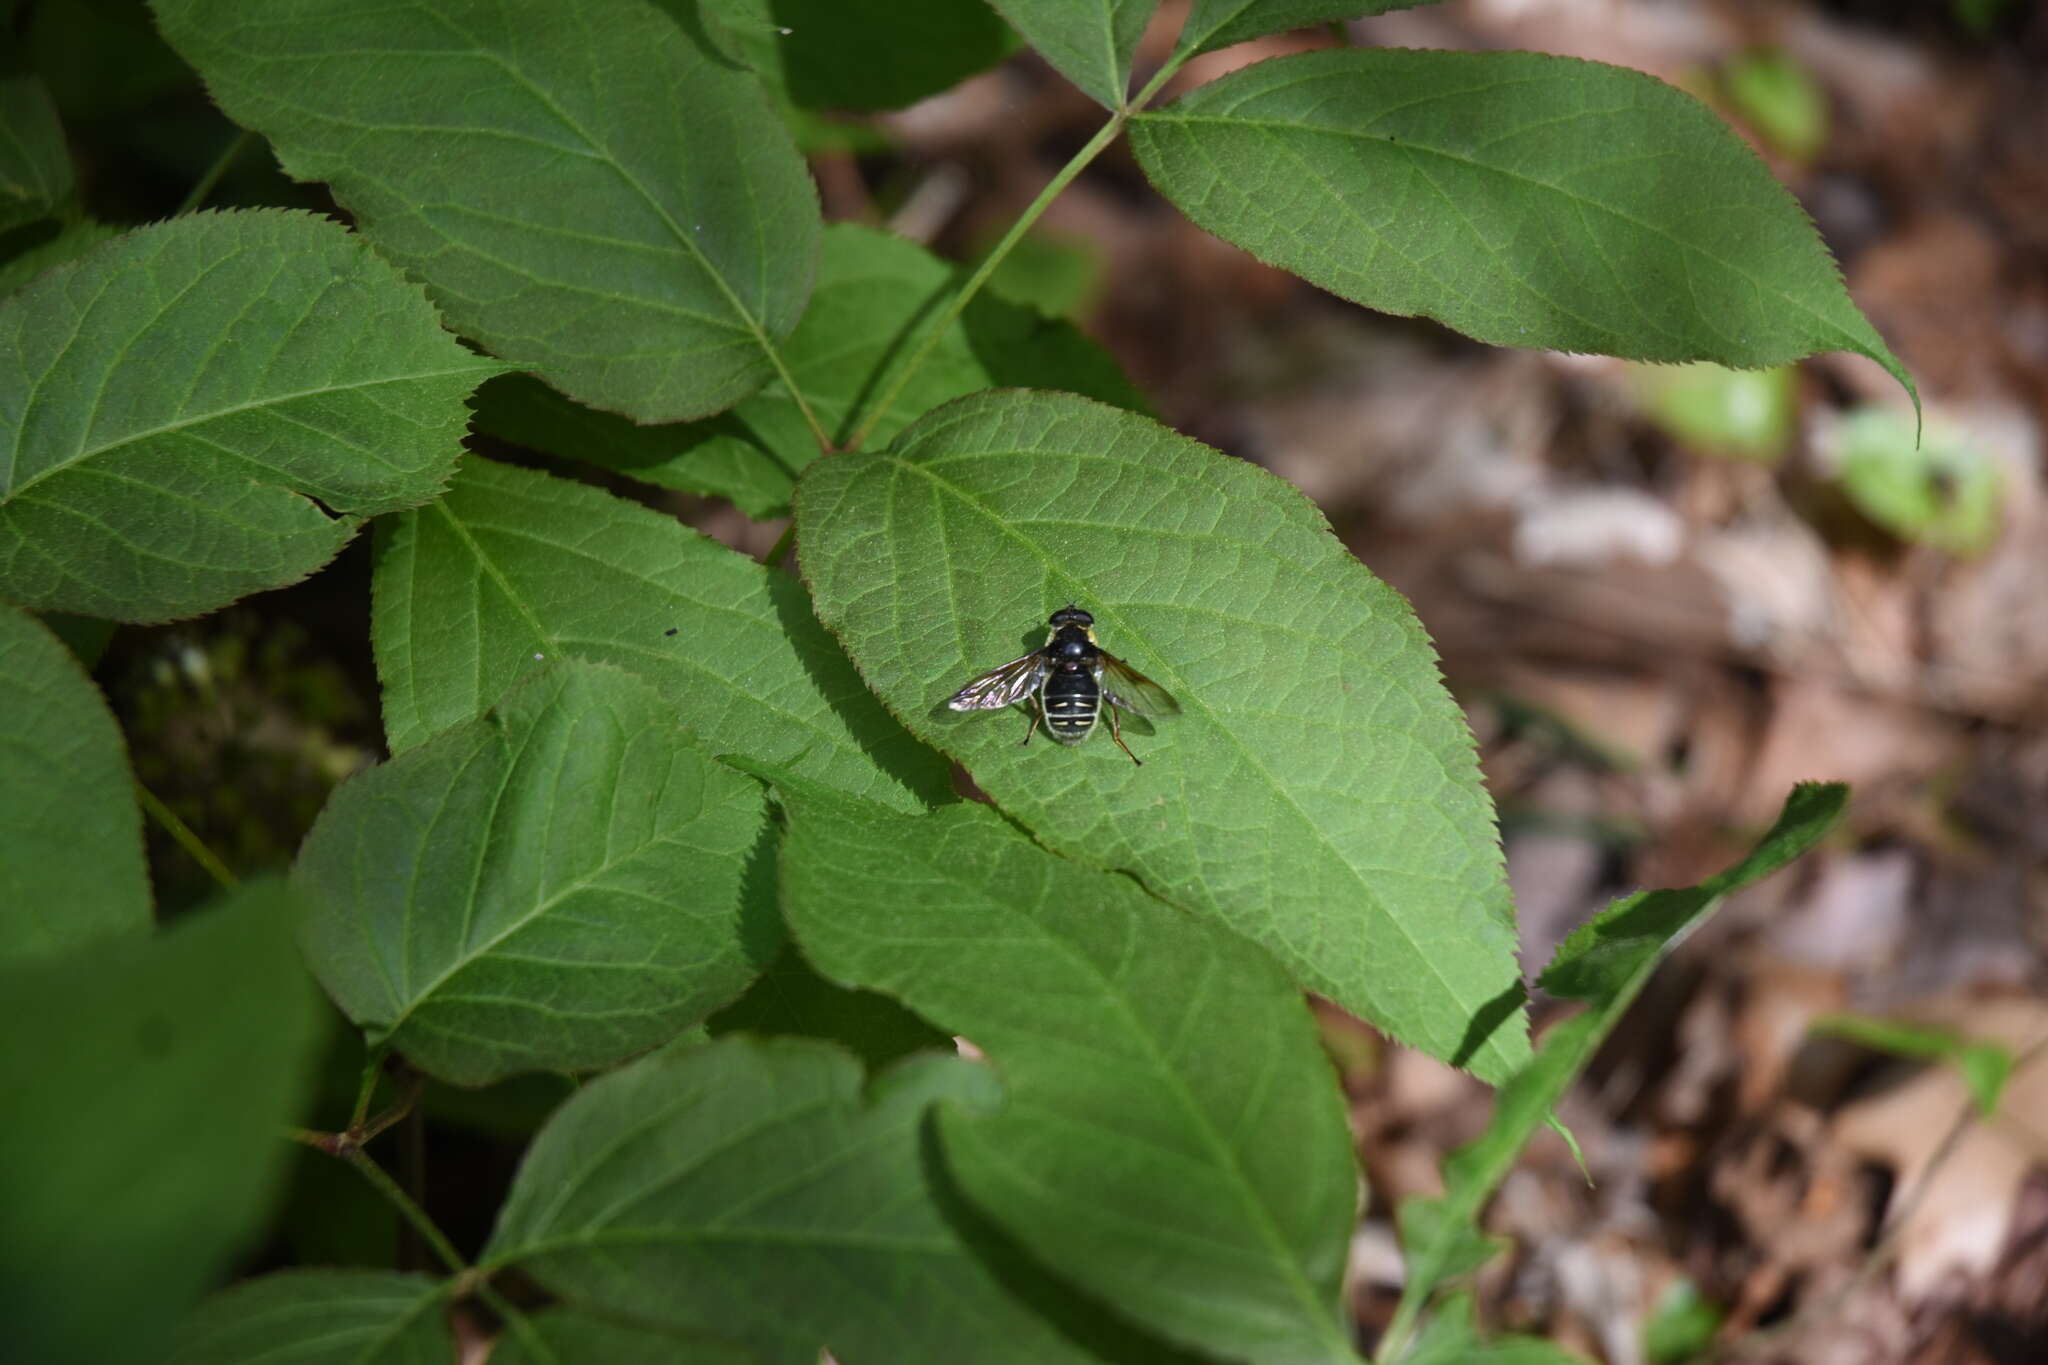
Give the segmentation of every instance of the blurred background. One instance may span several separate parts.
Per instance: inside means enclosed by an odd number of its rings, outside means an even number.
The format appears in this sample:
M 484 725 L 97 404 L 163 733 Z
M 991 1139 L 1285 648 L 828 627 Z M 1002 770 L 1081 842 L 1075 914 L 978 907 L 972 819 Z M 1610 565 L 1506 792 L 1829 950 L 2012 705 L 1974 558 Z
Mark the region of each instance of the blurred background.
M 1633 66 L 1689 90 L 1723 113 L 1797 195 L 1840 261 L 1852 294 L 1916 377 L 1928 405 L 1924 440 L 1896 387 L 1870 362 L 1837 354 L 1763 373 L 1483 348 L 1429 323 L 1365 313 L 1204 235 L 1157 198 L 1119 144 L 1066 192 L 994 282 L 1001 293 L 1075 319 L 1110 348 L 1170 425 L 1290 479 L 1321 506 L 1340 538 L 1414 603 L 1469 714 L 1497 802 L 1532 975 L 1569 927 L 1627 889 L 1694 882 L 1737 856 L 1799 779 L 1847 779 L 1857 789 L 1847 825 L 1823 851 L 1730 905 L 1659 976 L 1564 1112 L 1587 1169 L 1552 1135 L 1534 1145 L 1490 1215 L 1517 1248 L 1480 1275 L 1482 1314 L 1617 1365 L 1710 1358 L 1826 1364 L 2048 1361 L 2048 1063 L 2033 1065 L 2048 1019 L 2048 512 L 2041 453 L 2048 399 L 2048 9 L 2029 0 L 1459 0 L 1218 52 L 1189 66 L 1168 95 L 1263 57 L 1329 44 L 1534 49 Z M 335 781 L 382 753 L 368 656 L 368 536 L 315 579 L 197 623 L 116 633 L 98 669 L 133 741 L 138 776 L 241 872 L 284 863 Z M 910 109 L 860 117 L 789 111 L 833 219 L 869 221 L 966 260 L 992 241 L 1101 124 L 1102 110 L 1024 54 Z M 58 97 L 92 215 L 127 224 L 167 216 L 236 136 L 152 31 L 140 0 L 69 0 L 21 7 L 13 26 Z M 1324 1030 L 1349 1092 L 1371 1197 L 1353 1251 L 1353 1292 L 1363 1321 L 1383 1321 L 1400 1281 L 1390 1213 L 1399 1198 L 1436 1189 L 1441 1156 L 1485 1123 L 1485 1091 L 1329 1012 Z M 480 1218 L 502 1188 L 515 1135 L 559 1089 L 439 1099 L 437 1117 L 475 1140 L 436 1172 L 475 1183 Z M 330 1260 L 392 1233 L 315 1157 L 296 1191 L 292 1254 Z M 259 142 L 235 161 L 209 203 L 332 207 L 317 188 L 291 185 Z M 718 503 L 599 477 L 758 556 L 783 531 Z M 153 869 L 166 906 L 206 895 L 207 876 L 152 824 Z M 1912 1026 L 1920 1061 L 1814 1027 L 1842 1011 Z M 1976 1118 L 1967 1081 L 2004 1056 L 2012 1066 L 1994 1117 Z M 1185 5 L 1167 0 L 1139 58 L 1140 76 L 1167 51 Z

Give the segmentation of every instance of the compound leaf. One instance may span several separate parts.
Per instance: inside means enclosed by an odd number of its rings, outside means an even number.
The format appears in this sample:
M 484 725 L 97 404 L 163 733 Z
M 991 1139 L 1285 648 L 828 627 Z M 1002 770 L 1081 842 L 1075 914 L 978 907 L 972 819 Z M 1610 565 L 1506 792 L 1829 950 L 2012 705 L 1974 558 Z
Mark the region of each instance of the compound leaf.
M 486 709 L 534 664 L 568 655 L 622 666 L 652 681 L 675 716 L 706 751 L 781 763 L 839 790 L 912 811 L 952 798 L 947 765 L 886 715 L 815 618 L 800 584 L 646 508 L 580 484 L 471 458 L 441 502 L 398 519 L 381 539 L 374 576 L 374 633 L 388 739 L 395 753 Z
M 663 1042 L 740 992 L 781 940 L 773 905 L 750 904 L 742 889 L 755 847 L 767 833 L 760 785 L 698 751 L 653 686 L 622 670 L 565 659 L 530 678 L 483 718 L 457 727 L 341 785 L 306 840 L 295 874 L 311 906 L 301 932 L 308 960 L 343 1010 L 379 1044 L 390 1042 L 430 1074 L 462 1084 L 484 1085 L 523 1070 L 577 1070 L 610 1064 Z
M 717 412 L 760 386 L 773 371 L 773 347 L 795 324 L 810 289 L 819 232 L 817 196 L 800 158 L 755 80 L 643 0 L 406 0 L 366 7 L 353 0 L 285 0 L 253 9 L 241 0 L 154 0 L 165 36 L 202 74 L 225 113 L 269 138 L 288 174 L 327 184 L 379 250 L 422 281 L 457 330 L 582 401 L 648 421 L 673 421 Z
M 66 646 L 33 617 L 0 605 L 0 764 L 0 792 L 20 795 L 0 805 L 0 963 L 58 953 L 98 939 L 147 931 L 151 921 L 151 898 L 132 777 L 120 731 L 102 696 Z
M 818 445 L 784 384 L 778 380 L 730 411 L 701 422 L 646 427 L 572 404 L 526 376 L 508 376 L 487 384 L 480 395 L 478 425 L 503 439 L 603 465 L 656 485 L 729 497 L 749 516 L 785 515 L 797 473 L 818 456 Z M 890 387 L 915 328 L 955 285 L 953 267 L 912 242 L 853 223 L 827 229 L 817 286 L 806 314 L 784 348 L 785 362 L 816 415 L 837 441 L 849 438 L 865 404 Z M 992 386 L 1026 386 L 1070 390 L 1135 410 L 1144 406 L 1111 357 L 1070 323 L 1046 317 L 1035 309 L 982 293 L 950 325 L 868 440 L 880 445 L 917 414 L 951 399 Z
M 1880 362 L 1911 392 L 1911 379 L 1852 301 L 1810 221 L 1754 154 L 1698 100 L 1637 71 L 1543 54 L 1376 50 L 1320 51 L 1253 64 L 1131 122 L 1132 145 L 1152 182 L 1198 224 L 1267 261 L 1360 304 L 1398 315 L 1427 315 L 1482 341 L 1669 361 L 1711 360 L 1740 367 L 1770 366 L 1823 350 L 1850 350 Z
M 962 398 L 907 429 L 889 451 L 840 455 L 807 469 L 796 502 L 803 564 L 820 612 L 883 701 L 918 735 L 960 757 L 985 792 L 1053 849 L 1135 875 L 1163 898 L 1220 920 L 1273 951 L 1299 981 L 1414 1044 L 1499 1079 L 1525 1056 L 1510 909 L 1491 812 L 1462 715 L 1440 682 L 1432 650 L 1407 603 L 1352 558 L 1309 502 L 1282 481 L 1140 417 L 1065 395 L 1005 391 Z M 1081 749 L 1020 745 L 1024 716 L 948 713 L 942 702 L 972 677 L 1044 642 L 1047 613 L 1071 600 L 1094 612 L 1101 643 L 1177 694 L 1184 714 L 1134 742 L 1146 764 L 1138 768 L 1104 738 Z
M 154 621 L 207 612 L 248 593 L 293 582 L 325 563 L 368 516 L 432 499 L 451 471 L 468 418 L 462 399 L 497 366 L 466 351 L 442 329 L 425 296 L 336 222 L 301 212 L 258 211 L 189 216 L 128 234 L 42 275 L 0 302 L 0 600 L 127 621 Z
M 784 908 L 792 933 L 821 972 L 844 983 L 886 993 L 981 1048 L 1004 1080 L 1008 1103 L 987 1117 L 946 1110 L 941 1125 L 951 1169 L 966 1194 L 1041 1260 L 1159 1333 L 1232 1358 L 1309 1363 L 1350 1358 L 1337 1307 L 1358 1182 L 1343 1107 L 1302 997 L 1269 956 L 1247 941 L 1147 896 L 1133 881 L 1050 855 L 976 803 L 909 818 L 851 801 L 785 792 Z

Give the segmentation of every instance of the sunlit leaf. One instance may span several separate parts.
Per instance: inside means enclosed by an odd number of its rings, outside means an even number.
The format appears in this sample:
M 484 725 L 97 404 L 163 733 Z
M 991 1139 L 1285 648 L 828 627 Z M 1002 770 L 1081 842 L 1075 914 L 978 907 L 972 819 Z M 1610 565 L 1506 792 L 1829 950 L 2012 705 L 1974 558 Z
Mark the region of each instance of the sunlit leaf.
M 736 995 L 774 953 L 781 934 L 772 903 L 749 903 L 742 884 L 767 832 L 761 787 L 697 750 L 653 687 L 627 672 L 563 660 L 522 685 L 481 720 L 465 723 L 339 787 L 300 851 L 295 878 L 313 906 L 302 929 L 308 960 L 341 1007 L 377 1044 L 390 1043 L 432 1075 L 464 1084 L 485 1084 L 522 1070 L 577 1070 L 614 1063 L 666 1040 Z
M 1732 132 L 1695 99 L 1634 70 L 1545 55 L 1372 49 L 1313 52 L 1254 64 L 1132 121 L 1132 143 L 1150 179 L 1200 226 L 1347 299 L 1393 314 L 1429 316 L 1482 341 L 1668 361 L 1707 360 L 1743 367 L 1775 365 L 1818 351 L 1849 350 L 1880 362 L 1911 392 L 1911 379 L 1847 296 L 1833 262 L 1801 208 Z
M 99 939 L 147 931 L 151 921 L 151 900 L 131 775 L 122 736 L 100 693 L 64 644 L 30 616 L 0 605 L 0 789 L 0 908 L 0 963 L 59 953 Z
M 729 497 L 752 517 L 785 514 L 797 473 L 819 455 L 818 443 L 780 380 L 731 410 L 703 422 L 642 426 L 574 404 L 524 376 L 507 376 L 486 386 L 479 397 L 478 424 L 506 440 L 609 467 L 653 484 Z M 913 332 L 955 284 L 954 268 L 912 242 L 854 224 L 839 224 L 827 230 L 817 286 L 804 318 L 783 349 L 786 362 L 817 417 L 836 441 L 848 439 L 862 410 L 900 373 Z M 944 333 L 867 441 L 881 445 L 915 415 L 950 399 L 985 388 L 1020 386 L 1063 389 L 1135 409 L 1144 405 L 1108 355 L 1069 323 L 1044 316 L 1037 309 L 983 294 Z
M 37 278 L 0 303 L 0 599 L 134 622 L 207 612 L 248 593 L 293 582 L 327 561 L 369 515 L 419 504 L 435 497 L 456 459 L 467 418 L 463 397 L 498 366 L 466 352 L 442 328 L 423 295 L 337 223 L 300 212 L 197 214 L 128 234 Z
M 1410 1199 L 1398 1211 L 1408 1278 L 1389 1336 L 1401 1340 L 1439 1283 L 1476 1265 L 1473 1252 L 1479 1244 L 1478 1213 L 1530 1138 L 1623 1015 L 1659 963 L 1732 892 L 1782 868 L 1815 845 L 1841 815 L 1849 790 L 1840 784 L 1804 784 L 1793 789 L 1776 823 L 1742 861 L 1693 887 L 1639 892 L 1617 901 L 1571 932 L 1538 982 L 1554 996 L 1585 1002 L 1587 1009 L 1549 1030 L 1530 1062 L 1499 1089 L 1489 1126 L 1479 1138 L 1450 1154 L 1444 1164 L 1446 1194 L 1438 1198 Z
M 531 1147 L 482 1259 L 488 1267 L 515 1265 L 573 1302 L 633 1320 L 692 1328 L 741 1344 L 774 1361 L 811 1361 L 823 1345 L 842 1360 L 925 1365 L 1053 1365 L 1092 1358 L 999 1284 L 955 1233 L 930 1185 L 920 1138 L 926 1110 L 941 1098 L 981 1109 L 996 1101 L 986 1072 L 953 1058 L 915 1058 L 863 1091 L 863 1069 L 846 1053 L 817 1043 L 736 1038 L 683 1052 L 662 1053 L 595 1081 L 564 1105 Z
M 814 617 L 802 586 L 653 511 L 580 484 L 471 458 L 441 502 L 398 519 L 380 542 L 374 580 L 374 632 L 388 738 L 395 753 L 480 713 L 536 665 L 565 656 L 612 663 L 652 681 L 677 719 L 713 755 L 736 753 L 779 763 L 840 790 L 911 811 L 952 797 L 946 764 L 889 718 Z
M 969 397 L 928 415 L 885 452 L 838 455 L 807 470 L 798 495 L 799 545 L 818 608 L 878 695 L 917 735 L 959 757 L 994 801 L 1054 849 L 1137 876 L 1153 892 L 1262 942 L 1300 981 L 1416 1045 L 1499 1079 L 1525 1058 L 1512 922 L 1491 812 L 1462 715 L 1439 681 L 1433 653 L 1409 606 L 1347 553 L 1309 502 L 1282 481 L 1137 416 L 1064 395 L 1006 391 Z M 946 712 L 942 702 L 972 677 L 1044 643 L 1047 613 L 1071 601 L 1094 612 L 1100 642 L 1177 695 L 1184 714 L 1130 740 L 1146 765 L 1137 768 L 1102 735 L 1081 749 L 1021 745 L 1024 715 Z
M 292 944 L 289 901 L 276 884 L 247 887 L 223 906 L 186 915 L 157 937 L 123 940 L 0 973 L 0 1091 L 7 1096 L 8 1118 L 0 1127 L 0 1306 L 9 1358 L 37 1362 L 133 1361 L 160 1351 L 173 1321 L 249 1245 L 278 1189 L 289 1147 L 279 1139 L 279 1126 L 298 1118 L 320 1034 L 316 995 Z
M 288 174 L 327 183 L 379 250 L 424 283 L 455 329 L 583 401 L 653 422 L 715 413 L 760 386 L 773 372 L 772 347 L 794 327 L 810 289 L 819 232 L 816 190 L 757 82 L 643 0 L 406 0 L 366 7 L 353 0 L 274 0 L 254 10 L 243 0 L 154 0 L 164 34 L 203 75 L 227 115 L 268 136 Z
M 1995 542 L 2001 529 L 2004 483 L 1999 464 L 1965 434 L 1939 418 L 1930 421 L 1923 435 L 1903 414 L 1867 406 L 1849 413 L 1825 438 L 1842 487 L 1852 504 L 1872 521 L 1903 540 L 1930 545 L 1960 557 L 1981 554 Z
M 451 1365 L 455 1343 L 444 1318 L 446 1287 L 428 1277 L 379 1271 L 295 1270 L 255 1278 L 211 1297 L 183 1322 L 176 1336 L 170 1365 Z
M 1301 995 L 1262 950 L 1145 895 L 1132 881 L 1047 854 L 986 808 L 966 803 L 923 817 L 902 817 L 861 803 L 783 792 L 791 822 L 782 862 L 784 914 L 808 957 L 829 977 L 896 997 L 946 1030 L 971 1038 L 1004 1078 L 1008 1103 L 987 1118 L 948 1113 L 941 1122 L 950 1164 L 965 1193 L 1047 1265 L 1159 1333 L 1235 1359 L 1341 1361 L 1350 1349 L 1336 1304 L 1354 1217 L 1357 1175 L 1342 1104 Z

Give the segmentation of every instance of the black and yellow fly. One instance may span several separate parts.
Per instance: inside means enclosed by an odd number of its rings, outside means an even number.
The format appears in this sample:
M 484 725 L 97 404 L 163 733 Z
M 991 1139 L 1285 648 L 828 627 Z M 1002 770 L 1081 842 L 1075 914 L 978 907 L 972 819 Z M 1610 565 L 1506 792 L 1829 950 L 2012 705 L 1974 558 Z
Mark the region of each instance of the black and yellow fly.
M 1165 689 L 1100 648 L 1095 639 L 1092 614 L 1071 604 L 1051 614 L 1049 635 L 1045 646 L 974 679 L 945 703 L 954 711 L 996 710 L 1026 700 L 1032 714 L 1023 744 L 1028 744 L 1042 720 L 1051 738 L 1071 746 L 1087 740 L 1106 711 L 1112 738 L 1135 764 L 1143 765 L 1120 737 L 1119 711 L 1162 718 L 1178 714 L 1179 705 Z

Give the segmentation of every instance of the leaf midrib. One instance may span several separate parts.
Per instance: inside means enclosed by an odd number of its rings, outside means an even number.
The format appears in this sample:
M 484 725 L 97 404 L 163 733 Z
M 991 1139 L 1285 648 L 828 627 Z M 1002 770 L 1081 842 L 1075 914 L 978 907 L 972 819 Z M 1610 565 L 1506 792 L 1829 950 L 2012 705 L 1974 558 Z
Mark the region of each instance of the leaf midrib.
M 1811 304 L 1775 285 L 1767 285 L 1734 262 L 1720 258 L 1701 245 L 1680 239 L 1663 227 L 1643 221 L 1617 207 L 1505 166 L 1418 141 L 1399 140 L 1359 130 L 1268 118 L 1177 112 L 1170 109 L 1138 115 L 1138 122 L 1184 125 L 1212 124 L 1237 129 L 1317 135 L 1355 141 L 1405 152 L 1423 152 L 1478 172 L 1491 173 L 1552 194 L 1581 209 L 1591 209 L 1659 238 L 1678 251 L 1699 257 L 1745 281 L 1760 294 L 1776 299 L 1807 315 L 1830 336 L 1850 343 L 1843 348 L 1861 354 L 1867 347 L 1833 319 L 1817 311 Z M 1307 79 L 1328 79 L 1321 75 Z
M 1225 737 L 1246 763 L 1264 779 L 1266 788 L 1282 801 L 1340 867 L 1356 881 L 1364 900 L 1375 908 L 1380 918 L 1404 938 L 1419 959 L 1427 964 L 1446 995 L 1475 1016 L 1490 1000 L 1467 1001 L 1443 972 L 1434 955 L 1426 951 L 1403 917 L 1392 913 L 1352 863 L 1273 775 L 1257 754 L 1191 690 L 1148 638 L 1129 626 L 1110 606 L 1097 610 L 1098 620 L 1107 612 L 1132 639 L 1145 641 L 1156 670 L 1170 674 L 1188 700 L 1183 707 L 1200 713 L 1217 733 Z M 918 474 L 984 516 L 1003 535 L 1024 547 L 1047 571 L 1063 575 L 1068 571 L 1031 539 L 1020 534 L 1002 517 L 964 488 L 944 479 L 898 454 L 890 453 L 879 457 L 902 469 Z M 1501 1055 L 1503 1061 L 1511 1061 L 1493 1035 L 1489 1035 L 1485 1050 Z M 1036 453 L 1026 450 L 1017 452 L 1020 456 Z
M 48 478 L 77 469 L 80 465 L 133 444 L 231 416 L 327 394 L 358 391 L 390 384 L 420 382 L 496 371 L 494 366 L 478 365 L 435 371 L 421 371 L 342 384 L 335 384 L 271 395 L 252 401 L 215 409 L 201 414 L 133 432 L 96 447 L 85 448 L 34 475 L 0 495 L 0 505 L 17 498 Z M 281 478 L 298 480 L 273 466 L 263 466 Z

